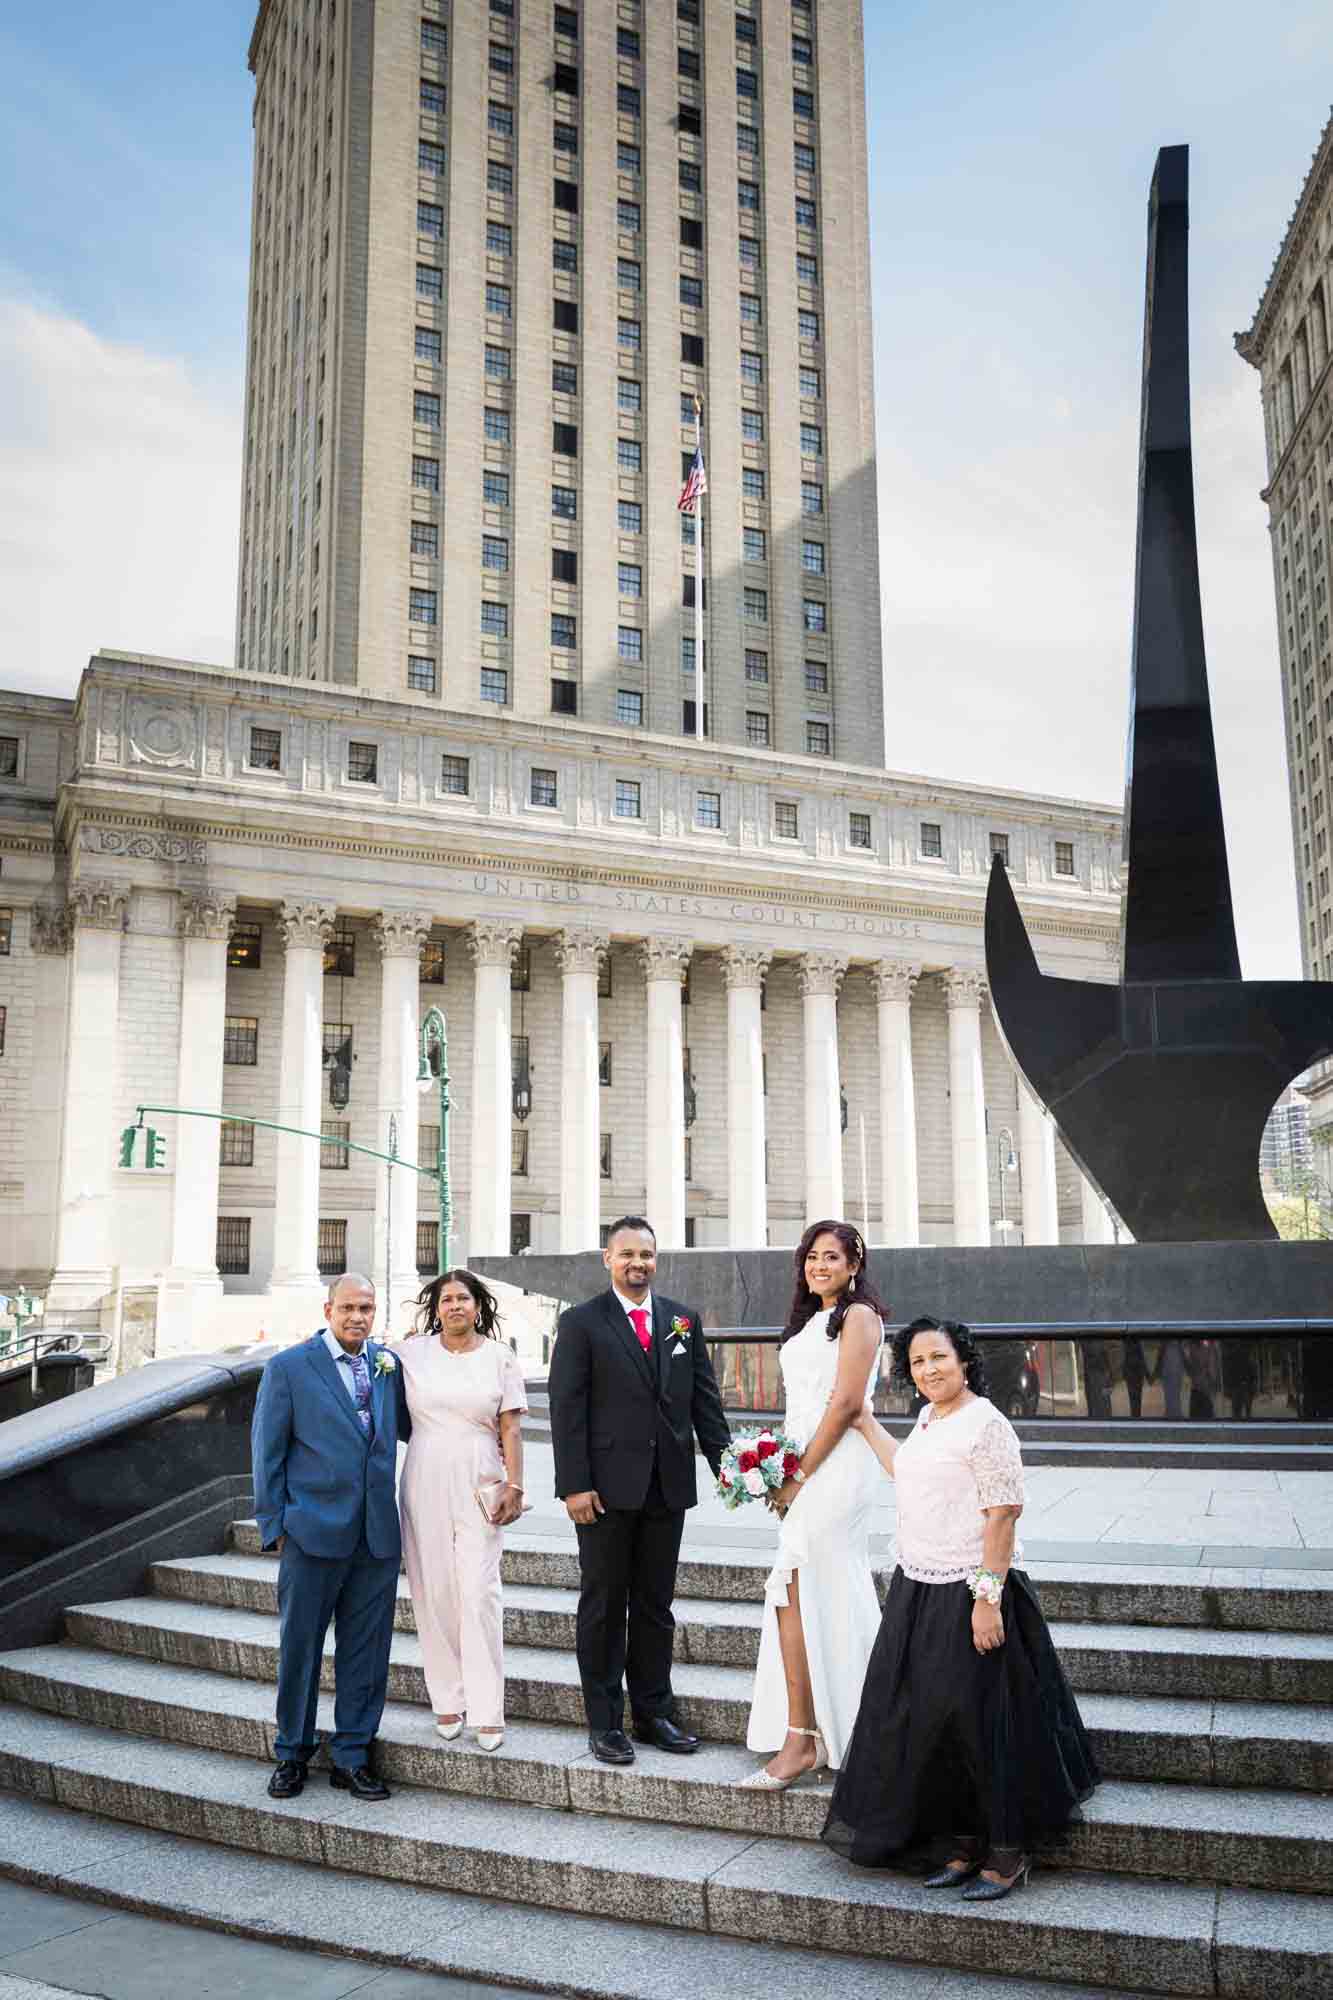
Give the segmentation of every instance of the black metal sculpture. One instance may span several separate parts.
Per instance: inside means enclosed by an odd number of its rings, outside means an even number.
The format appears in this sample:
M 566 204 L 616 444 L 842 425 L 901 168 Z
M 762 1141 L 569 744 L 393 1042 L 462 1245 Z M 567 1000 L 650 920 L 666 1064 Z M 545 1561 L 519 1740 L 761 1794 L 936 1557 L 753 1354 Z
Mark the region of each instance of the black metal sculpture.
M 1160 150 L 1149 200 L 1131 712 L 1125 814 L 1121 984 L 1104 986 L 1041 974 L 1002 860 L 993 862 L 986 909 L 987 973 L 996 1016 L 1015 1063 L 1051 1114 L 1081 1167 L 1140 1241 L 1255 1240 L 1275 1235 L 1257 1179 L 1260 1138 L 1271 1107 L 1296 1074 L 1333 1052 L 1333 985 L 1292 982 L 1242 982 L 1236 942 L 1203 641 L 1193 494 L 1188 357 L 1188 148 Z

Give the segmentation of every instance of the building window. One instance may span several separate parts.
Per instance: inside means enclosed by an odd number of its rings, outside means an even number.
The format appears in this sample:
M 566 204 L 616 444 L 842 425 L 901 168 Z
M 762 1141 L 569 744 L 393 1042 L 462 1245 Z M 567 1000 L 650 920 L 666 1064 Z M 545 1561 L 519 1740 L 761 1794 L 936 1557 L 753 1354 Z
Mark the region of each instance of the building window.
M 616 817 L 637 820 L 641 818 L 641 786 L 639 781 L 617 779 L 615 783 L 614 802 L 614 813 Z
M 760 501 L 766 499 L 766 476 L 763 470 L 745 466 L 742 470 L 742 493 L 744 498 Z
M 439 531 L 436 523 L 413 520 L 410 527 L 410 552 L 411 556 L 438 557 L 439 549 Z
M 741 431 L 743 442 L 761 445 L 764 441 L 764 422 L 763 413 L 757 410 L 741 409 Z
M 638 234 L 641 229 L 641 209 L 639 203 L 622 198 L 617 200 L 617 228 L 621 233 Z
M 553 238 L 552 255 L 553 270 L 570 275 L 576 275 L 578 270 L 578 257 L 577 244 L 565 238 Z
M 506 669 L 483 667 L 480 673 L 480 699 L 500 705 L 508 704 L 508 674 Z
M 764 530 L 747 526 L 743 531 L 743 559 L 748 562 L 764 563 L 767 559 L 766 534 Z
M 438 493 L 440 489 L 440 467 L 437 459 L 414 456 L 412 462 L 412 485 L 418 489 Z
M 821 483 L 808 481 L 801 481 L 801 511 L 804 516 L 822 516 L 824 511 L 824 490 Z
M 490 281 L 485 288 L 485 311 L 488 316 L 506 319 L 512 318 L 512 296 L 510 286 Z
M 813 458 L 823 458 L 823 435 L 821 426 L 803 423 L 800 427 L 800 449 L 803 456 Z
M 756 73 L 750 69 L 738 67 L 735 72 L 735 80 L 738 99 L 755 99 L 758 95 L 758 81 Z
M 320 1171 L 339 1170 L 349 1170 L 349 1149 L 343 1142 L 350 1139 L 350 1122 L 341 1120 L 323 1120 L 321 1124 L 322 1141 L 320 1151 Z
M 641 663 L 643 655 L 642 642 L 643 638 L 642 629 L 620 625 L 618 629 L 618 657 L 623 661 Z
M 868 850 L 872 847 L 871 826 L 870 814 L 852 811 L 849 815 L 849 845 L 853 848 Z
M 755 272 L 760 269 L 762 252 L 759 238 L 748 235 L 740 235 L 738 245 L 739 262 L 741 270 Z
M 349 741 L 348 748 L 346 774 L 348 780 L 354 782 L 377 783 L 378 746 L 372 743 Z M 431 600 L 429 618 L 423 617 L 424 622 L 434 622 L 434 592 L 412 592 L 413 600 L 422 596 Z M 417 608 L 414 600 L 413 614 L 415 618 Z
M 920 854 L 926 858 L 942 858 L 942 829 L 940 824 L 925 822 L 920 825 Z
M 514 129 L 512 107 L 491 99 L 488 105 L 488 130 L 499 137 L 512 137 Z
M 442 985 L 445 979 L 446 963 L 446 947 L 444 939 L 428 935 L 421 945 L 419 957 L 419 983 L 425 985 Z
M 512 46 L 507 43 L 491 41 L 489 45 L 488 67 L 493 74 L 508 76 L 513 74 L 514 54 Z
M 577 213 L 579 208 L 579 192 L 577 183 L 562 179 L 556 179 L 553 184 L 553 206 L 556 211 L 567 213 Z
M 258 922 L 247 921 L 234 924 L 227 944 L 226 961 L 229 970 L 259 970 L 262 962 L 262 928 Z
M 555 152 L 570 155 L 577 155 L 579 148 L 578 126 L 556 120 L 553 131 L 553 148 Z
M 442 272 L 438 267 L 418 264 L 416 275 L 416 292 L 419 297 L 433 301 L 442 300 L 443 282 Z
M 758 747 L 768 747 L 770 742 L 770 718 L 765 711 L 746 711 L 746 740 L 748 744 Z
M 469 758 L 444 752 L 441 759 L 441 773 L 440 786 L 442 793 L 452 796 L 468 796 L 470 787 Z
M 1054 865 L 1056 875 L 1073 877 L 1075 873 L 1074 846 L 1072 842 L 1057 841 L 1054 844 Z
M 247 1167 L 254 1165 L 254 1126 L 247 1121 L 225 1120 L 221 1125 L 219 1155 L 220 1166 Z
M 806 539 L 802 541 L 802 568 L 806 573 L 821 576 L 825 575 L 825 545 L 821 542 Z
M 419 390 L 414 393 L 414 421 L 416 425 L 437 430 L 440 428 L 441 412 L 441 403 L 439 394 Z
M 355 978 L 356 950 L 355 934 L 344 925 L 336 925 L 323 949 L 323 975 L 345 978 Z
M 247 1275 L 250 1270 L 250 1237 L 251 1223 L 249 1217 L 219 1216 L 217 1220 L 216 1245 L 216 1263 L 220 1275 Z
M 552 647 L 564 650 L 575 650 L 577 643 L 577 621 L 574 615 L 563 613 L 552 613 L 550 621 L 550 642 Z
M 604 1041 L 599 1044 L 599 1087 L 611 1088 L 613 1077 L 613 1044 L 609 1041 Z
M 793 92 L 793 110 L 796 117 L 808 120 L 814 119 L 814 102 L 813 93 L 796 88 Z
M 498 381 L 508 381 L 510 377 L 510 350 L 504 347 L 487 344 L 485 348 L 485 374 L 488 379 Z
M 638 32 L 624 26 L 617 26 L 617 55 L 626 59 L 638 61 L 640 54 L 640 37 Z
M 552 581 L 576 586 L 578 579 L 578 551 L 570 549 L 552 548 Z
M 517 950 L 511 969 L 510 992 L 528 993 L 531 989 L 531 947 L 523 943 Z M 513 1038 L 517 1041 L 524 1038 Z
M 529 1173 L 529 1133 L 525 1128 L 517 1127 L 511 1130 L 511 1173 L 517 1177 L 527 1177 Z
M 642 533 L 642 506 L 640 502 L 635 501 L 619 500 L 618 505 L 618 528 L 621 533 L 636 535 Z
M 437 330 L 417 326 L 415 330 L 415 358 L 419 361 L 438 365 L 442 359 L 442 334 Z
M 738 154 L 747 157 L 757 157 L 759 152 L 759 133 L 756 127 L 747 123 L 739 123 L 736 134 Z
M 418 1276 L 424 1280 L 437 1274 L 439 1247 L 439 1228 L 438 1221 L 418 1220 L 416 1227 L 416 1263 Z
M 440 205 L 424 201 L 417 201 L 417 226 L 418 234 L 436 240 L 443 240 L 444 211 Z
M 253 726 L 250 730 L 249 757 L 249 769 L 263 771 L 280 772 L 282 768 L 281 752 L 282 738 L 279 730 Z
M 412 691 L 424 692 L 432 694 L 436 692 L 436 664 L 433 658 L 428 656 L 408 655 L 407 684 Z
M 445 169 L 445 149 L 441 144 L 421 138 L 418 145 L 418 170 L 421 175 L 437 178 L 442 177 Z
M 626 414 L 639 414 L 642 406 L 642 385 L 636 378 L 618 378 L 617 397 L 617 405 L 620 412 Z
M 642 470 L 642 444 L 636 440 L 620 438 L 617 442 L 617 464 L 620 472 L 637 473 Z
M 617 262 L 617 286 L 619 290 L 637 294 L 641 289 L 641 265 L 632 259 L 620 258 Z
M 320 1275 L 328 1277 L 342 1274 L 346 1268 L 346 1220 L 320 1217 L 318 1224 L 317 1249 L 317 1268 Z
M 621 597 L 638 598 L 642 596 L 642 566 L 635 563 L 622 562 L 618 566 L 618 590 Z
M 489 254 L 507 259 L 512 256 L 512 229 L 510 225 L 499 221 L 488 220 L 487 227 L 486 247 Z
M 796 171 L 813 175 L 816 171 L 816 158 L 814 146 L 798 141 L 794 147 L 794 163 Z
M 774 801 L 774 834 L 781 838 L 799 838 L 799 810 L 797 802 L 789 801 Z
M 819 370 L 809 366 L 801 366 L 799 370 L 799 393 L 802 398 L 813 400 L 818 399 L 821 393 L 821 379 Z
M 576 396 L 578 389 L 578 364 L 557 360 L 552 363 L 552 392 L 556 395 Z M 563 423 L 555 423 L 552 435 L 557 439 L 554 449 L 566 455 L 573 455 L 577 450 L 577 427 Z
M 549 808 L 555 808 L 558 804 L 558 794 L 557 773 L 555 769 L 534 767 L 530 774 L 530 803 L 534 806 Z
M 683 159 L 678 162 L 678 185 L 682 192 L 699 193 L 702 189 L 702 169 L 697 162 Z
M 224 1019 L 224 1064 L 234 1066 L 257 1066 L 258 1017 L 229 1016 Z
M 573 681 L 554 677 L 551 682 L 551 713 L 562 714 L 577 714 L 577 684 Z
M 704 363 L 704 342 L 702 337 L 683 333 L 680 338 L 682 364 L 702 367 Z
M 768 618 L 768 601 L 767 592 L 761 589 L 745 588 L 743 595 L 743 612 L 745 621 L 755 623 L 766 623 Z
M 827 605 L 821 600 L 807 599 L 803 599 L 803 616 L 804 628 L 807 633 L 820 634 L 827 631 Z
M 680 134 L 699 137 L 702 133 L 702 113 L 698 106 L 679 101 L 677 116 L 677 129 Z
M 409 621 L 414 624 L 433 625 L 437 622 L 437 594 L 434 590 L 425 588 L 412 588 L 409 593 Z
M 616 720 L 619 725 L 636 727 L 643 724 L 643 695 L 639 691 L 622 689 L 617 691 L 616 704 Z
M 755 388 L 761 387 L 763 383 L 763 357 L 753 350 L 744 349 L 740 355 L 740 374 L 742 385 Z
M 507 538 L 488 535 L 482 535 L 482 565 L 484 569 L 496 572 L 507 572 L 509 565 L 509 543 Z
M 508 637 L 508 606 L 505 602 L 482 600 L 480 626 L 483 636 L 502 639 Z
M 816 755 L 829 755 L 831 750 L 831 727 L 826 721 L 807 721 L 805 728 L 807 754 Z
M 484 504 L 502 509 L 509 507 L 510 489 L 509 474 L 502 472 L 488 470 L 483 473 L 483 498 Z
M 685 699 L 682 704 L 682 733 L 687 736 L 694 736 L 696 732 L 697 708 L 695 699 Z M 703 709 L 703 734 L 706 739 L 710 732 L 710 706 L 705 702 Z
M 641 152 L 638 145 L 621 140 L 617 145 L 617 168 L 619 172 L 628 175 L 637 176 L 641 170 Z
M 488 192 L 505 196 L 513 195 L 513 174 L 512 167 L 506 163 L 490 159 L 487 170 L 487 184 Z
M 565 486 L 553 486 L 551 490 L 551 505 L 552 517 L 558 519 L 573 520 L 577 519 L 577 489 Z
M 641 346 L 641 322 L 632 319 L 620 318 L 617 322 L 617 345 L 623 349 L 637 351 Z
M 721 813 L 721 793 L 708 791 L 701 791 L 696 794 L 696 825 L 704 829 L 719 830 L 722 824 Z
M 762 326 L 762 300 L 756 292 L 741 292 L 739 299 L 741 324 L 757 327 Z
M 446 94 L 442 85 L 422 77 L 419 81 L 419 108 L 426 116 L 443 117 L 446 112 Z
M 703 308 L 703 283 L 701 278 L 683 274 L 679 280 L 679 298 L 682 305 L 692 308 Z
M 577 304 L 573 301 L 556 298 L 553 302 L 553 327 L 555 331 L 568 334 L 576 334 L 579 329 L 579 313 Z
M 759 684 L 767 684 L 769 679 L 769 669 L 768 656 L 764 651 L 746 648 L 744 656 L 745 679 L 749 682 Z
M 637 119 L 641 114 L 641 94 L 638 88 L 624 83 L 617 85 L 617 113 L 621 116 Z
M 991 831 L 989 835 L 989 851 L 992 859 L 999 857 L 1007 870 L 1010 864 L 1009 837 L 1006 833 Z

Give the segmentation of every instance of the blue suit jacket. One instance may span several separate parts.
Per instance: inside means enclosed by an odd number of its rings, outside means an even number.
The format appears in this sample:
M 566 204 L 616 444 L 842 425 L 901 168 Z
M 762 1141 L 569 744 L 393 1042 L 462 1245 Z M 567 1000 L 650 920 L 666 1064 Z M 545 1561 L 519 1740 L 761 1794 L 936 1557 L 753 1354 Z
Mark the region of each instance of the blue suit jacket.
M 263 1545 L 270 1548 L 285 1533 L 310 1556 L 334 1558 L 354 1555 L 363 1534 L 372 1556 L 398 1559 L 402 1550 L 395 1490 L 396 1445 L 410 1434 L 401 1365 L 387 1375 L 374 1370 L 379 1343 L 365 1343 L 371 1376 L 373 1439 L 368 1441 L 321 1332 L 302 1344 L 277 1352 L 264 1368 L 252 1422 L 252 1458 L 255 1508 Z

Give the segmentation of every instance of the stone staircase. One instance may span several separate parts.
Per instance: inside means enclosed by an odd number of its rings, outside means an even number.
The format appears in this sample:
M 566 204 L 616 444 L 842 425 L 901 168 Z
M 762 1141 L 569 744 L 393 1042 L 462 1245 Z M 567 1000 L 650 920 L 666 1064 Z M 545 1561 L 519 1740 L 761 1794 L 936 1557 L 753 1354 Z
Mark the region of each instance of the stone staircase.
M 13 1795 L 0 1800 L 0 1872 L 197 1923 L 540 1990 L 641 2000 L 674 1986 L 701 2000 L 759 1981 L 885 2000 L 1145 1993 L 1325 2000 L 1333 1989 L 1333 1592 L 1312 1572 L 1069 1571 L 1032 1566 L 1106 1777 L 1064 1850 L 1050 1855 L 1026 1891 L 998 1905 L 966 1906 L 893 1874 L 853 1870 L 817 1843 L 829 1789 L 807 1785 L 773 1798 L 734 1789 L 755 1762 L 742 1748 L 766 1564 L 759 1554 L 687 1543 L 679 1581 L 676 1685 L 684 1718 L 706 1741 L 688 1760 L 641 1749 L 632 1770 L 608 1769 L 589 1757 L 572 1646 L 577 1575 L 572 1543 L 560 1534 L 512 1534 L 504 1557 L 509 1733 L 497 1756 L 433 1734 L 406 1584 L 402 1584 L 378 1766 L 396 1789 L 389 1804 L 362 1807 L 315 1778 L 297 1803 L 274 1803 L 264 1792 L 277 1657 L 276 1560 L 261 1555 L 253 1523 L 236 1523 L 227 1553 L 154 1564 L 145 1596 L 70 1609 L 64 1643 L 0 1656 L 0 1781 Z

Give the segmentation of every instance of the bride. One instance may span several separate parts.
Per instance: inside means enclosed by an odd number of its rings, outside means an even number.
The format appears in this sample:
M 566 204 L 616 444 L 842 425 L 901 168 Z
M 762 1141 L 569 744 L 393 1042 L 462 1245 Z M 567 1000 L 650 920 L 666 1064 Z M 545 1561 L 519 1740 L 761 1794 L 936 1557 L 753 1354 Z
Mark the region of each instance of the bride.
M 880 1489 L 878 1464 L 864 1437 L 850 1428 L 870 1406 L 883 1334 L 881 1305 L 865 1281 L 865 1247 L 858 1231 L 844 1222 L 825 1220 L 808 1227 L 796 1251 L 794 1296 L 780 1353 L 787 1409 L 784 1426 L 800 1453 L 800 1467 L 769 1501 L 782 1519 L 775 1564 L 767 1580 L 757 1674 L 746 1743 L 751 1750 L 776 1754 L 742 1784 L 750 1789 L 784 1790 L 809 1771 L 839 1766 L 857 1714 L 865 1672 L 881 1619 L 867 1551 L 870 1515 Z

